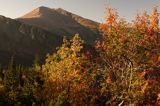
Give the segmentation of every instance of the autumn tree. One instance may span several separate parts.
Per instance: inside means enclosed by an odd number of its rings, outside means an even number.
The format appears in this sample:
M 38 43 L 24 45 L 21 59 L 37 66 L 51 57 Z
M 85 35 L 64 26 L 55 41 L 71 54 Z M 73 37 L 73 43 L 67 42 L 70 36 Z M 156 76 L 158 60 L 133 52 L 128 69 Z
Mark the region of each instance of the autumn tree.
M 69 41 L 65 38 L 64 38 L 62 46 L 58 49 L 57 53 L 55 53 L 51 55 L 47 55 L 46 63 L 42 66 L 43 74 L 44 72 L 45 84 L 46 89 L 48 96 L 46 96 L 52 100 L 54 105 L 57 104 L 65 105 L 63 104 L 81 105 L 90 104 L 91 101 L 95 90 L 93 86 L 94 78 L 94 68 L 92 62 L 86 57 L 82 51 L 84 42 L 81 39 L 77 33 L 73 38 L 73 39 Z
M 141 15 L 139 14 L 133 22 L 134 23 L 129 23 L 123 19 L 120 19 L 117 12 L 115 12 L 115 10 L 111 8 L 107 8 L 106 22 L 101 24 L 100 23 L 100 28 L 99 28 L 103 35 L 103 40 L 102 42 L 98 41 L 96 47 L 100 54 L 100 55 L 103 60 L 103 62 L 102 66 L 105 72 L 106 72 L 105 76 L 106 82 L 104 80 L 104 84 L 103 91 L 106 92 L 110 92 L 111 96 L 110 100 L 106 102 L 109 106 L 109 104 L 113 105 L 124 104 L 128 105 L 132 103 L 137 104 L 143 101 L 142 98 L 143 93 L 141 92 L 146 88 L 142 88 L 143 84 L 148 84 L 149 79 L 147 77 L 147 81 L 145 81 L 142 77 L 142 79 L 139 77 L 141 72 L 147 72 L 147 71 L 144 70 L 153 70 L 148 72 L 153 72 L 155 71 L 159 74 L 159 61 L 158 59 L 160 51 L 159 49 L 158 36 L 159 31 L 158 22 L 159 19 L 158 14 L 157 8 L 154 8 L 152 13 L 153 14 L 149 15 L 145 12 L 145 13 Z M 156 93 L 160 90 L 155 87 L 158 87 L 154 85 L 151 87 L 155 88 L 156 88 L 156 92 Z M 145 103 L 151 103 L 152 99 L 147 99 L 149 100 Z M 157 94 L 153 94 L 154 95 L 149 95 L 155 97 Z M 135 99 L 141 98 L 140 101 L 139 101 Z M 158 76 L 156 80 L 159 80 Z M 133 93 L 138 92 L 135 94 Z

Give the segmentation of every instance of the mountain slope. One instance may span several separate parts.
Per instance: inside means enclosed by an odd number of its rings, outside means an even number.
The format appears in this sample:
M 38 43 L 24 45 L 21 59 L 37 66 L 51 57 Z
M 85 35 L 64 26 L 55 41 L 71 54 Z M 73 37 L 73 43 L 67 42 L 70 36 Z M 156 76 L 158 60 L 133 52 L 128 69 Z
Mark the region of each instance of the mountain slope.
M 18 21 L 9 18 L 3 17 L 5 16 L 0 16 L 0 64 L 6 63 L 10 60 L 11 56 L 14 56 L 18 63 L 23 64 L 32 64 L 32 62 L 31 62 L 35 56 L 35 55 L 39 55 L 41 59 L 45 57 L 46 53 L 50 53 L 56 50 L 54 49 L 62 43 L 62 37 L 60 36 L 54 35 L 51 33 L 40 28 L 33 26 L 28 25 Z
M 101 37 L 100 36 L 98 29 L 99 23 L 92 21 L 71 13 L 67 11 L 60 8 L 58 9 L 53 9 L 45 7 L 40 7 L 36 9 L 23 16 L 19 18 L 16 19 L 23 22 L 24 22 L 28 24 L 35 25 L 40 27 L 57 35 L 65 35 L 69 37 L 72 37 L 75 33 L 79 33 L 82 39 L 83 39 L 89 44 L 93 44 L 96 39 Z

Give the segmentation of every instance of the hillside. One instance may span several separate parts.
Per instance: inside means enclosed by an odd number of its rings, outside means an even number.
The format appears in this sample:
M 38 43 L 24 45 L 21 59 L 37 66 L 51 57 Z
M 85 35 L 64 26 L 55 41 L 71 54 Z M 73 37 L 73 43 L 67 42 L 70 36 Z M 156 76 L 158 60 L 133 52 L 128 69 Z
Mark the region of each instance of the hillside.
M 3 17 L 5 16 L 0 16 L 0 64 L 4 63 L 8 63 L 9 59 L 10 61 L 11 56 L 14 56 L 17 62 L 21 64 L 32 64 L 32 62 L 31 62 L 35 56 L 35 55 L 39 55 L 41 58 L 45 56 L 46 54 L 46 53 L 55 51 L 56 47 L 60 45 L 62 41 L 62 37 L 60 36 L 53 35 L 53 34 L 40 28 L 33 26 L 28 25 L 18 21 L 9 18 Z
M 16 19 L 23 22 L 24 22 L 28 24 L 35 25 L 53 33 L 53 34 L 60 35 L 65 35 L 72 38 L 75 33 L 79 33 L 82 39 L 83 39 L 89 44 L 93 44 L 96 39 L 101 37 L 100 36 L 98 29 L 99 23 L 93 21 L 82 17 L 69 12 L 65 10 L 60 8 L 56 9 L 53 9 L 45 7 L 42 6 L 42 7 L 37 8 L 23 16 L 19 18 Z

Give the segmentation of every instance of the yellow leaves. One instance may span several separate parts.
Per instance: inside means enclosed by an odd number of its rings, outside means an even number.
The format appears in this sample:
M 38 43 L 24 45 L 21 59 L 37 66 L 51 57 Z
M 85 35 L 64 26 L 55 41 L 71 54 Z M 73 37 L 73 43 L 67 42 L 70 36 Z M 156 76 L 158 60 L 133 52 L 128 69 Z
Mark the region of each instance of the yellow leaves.
M 144 40 L 146 43 L 150 43 L 155 44 L 157 40 L 157 37 L 156 37 L 158 33 L 159 29 L 159 14 L 156 6 L 155 8 L 154 6 L 153 11 L 151 14 L 149 14 L 146 12 L 145 12 L 142 14 L 138 14 L 135 20 L 133 21 L 134 23 L 132 24 L 133 28 L 134 28 L 144 36 Z
M 107 44 L 104 42 L 96 41 L 95 48 L 98 50 L 106 50 L 107 48 Z
M 122 37 L 121 35 L 118 39 L 119 43 L 123 43 L 125 39 L 124 37 L 126 37 L 122 35 Z
M 142 86 L 141 93 L 144 94 L 148 86 L 148 82 L 144 82 L 146 83 Z
M 5 91 L 6 90 L 4 85 L 0 83 L 0 93 L 4 93 Z
M 160 62 L 160 56 L 159 54 L 157 61 Z
M 48 79 L 46 84 L 50 87 L 52 95 L 56 98 L 67 88 L 68 89 L 67 94 L 69 95 L 68 99 L 70 103 L 82 103 L 78 105 L 83 105 L 86 103 L 83 103 L 87 98 L 97 99 L 101 100 L 101 97 L 106 97 L 108 100 L 115 99 L 109 103 L 121 104 L 118 102 L 123 100 L 122 104 L 127 105 L 133 100 L 134 102 L 139 102 L 138 98 L 143 101 L 146 98 L 142 96 L 148 95 L 155 96 L 155 94 L 149 94 L 156 85 L 152 84 L 156 82 L 156 77 L 154 74 L 154 67 L 158 68 L 160 62 L 159 47 L 153 42 L 155 39 L 155 30 L 149 26 L 156 27 L 155 20 L 156 15 L 154 13 L 152 21 L 149 14 L 145 13 L 139 16 L 138 14 L 134 23 L 130 24 L 126 21 L 122 19 L 118 19 L 117 13 L 109 7 L 107 11 L 106 22 L 99 25 L 99 29 L 103 34 L 104 39 L 100 40 L 96 42 L 96 47 L 97 52 L 95 54 L 98 56 L 95 58 L 90 58 L 91 52 L 82 50 L 83 46 L 83 42 L 78 35 L 77 33 L 72 40 L 64 39 L 64 44 L 59 48 L 57 53 L 53 55 L 48 56 L 45 64 L 43 67 L 47 74 L 46 79 Z M 138 70 L 144 70 L 149 69 L 142 73 Z M 113 97 L 118 97 L 119 101 Z M 108 95 L 113 95 L 109 98 Z M 108 72 L 110 74 L 107 78 Z M 153 75 L 155 78 L 151 79 Z
M 158 96 L 157 99 L 159 102 L 160 104 L 160 93 L 158 93 L 157 96 Z
M 150 17 L 150 21 L 151 25 L 150 27 L 154 29 L 156 32 L 158 29 L 159 19 L 159 15 L 157 7 L 154 7 L 152 13 Z
M 107 23 L 104 23 L 100 24 L 99 29 L 102 33 L 103 31 L 103 35 L 106 36 L 106 35 L 111 33 L 113 29 L 111 28 L 114 27 L 115 27 L 117 23 L 118 16 L 117 12 L 113 11 L 115 10 L 113 9 L 109 7 L 108 7 L 106 11 L 106 15 L 107 14 L 105 18 L 106 22 Z
M 160 93 L 157 94 L 159 99 L 160 101 Z
M 106 78 L 106 83 L 111 84 L 112 83 L 112 79 L 110 75 L 109 77 Z
M 146 11 L 145 13 L 141 15 L 139 14 L 137 14 L 137 16 L 134 22 L 134 25 L 132 26 L 134 26 L 140 31 L 145 32 L 145 31 L 148 26 L 148 17 Z
M 89 91 L 88 83 L 89 81 L 87 80 L 91 79 L 91 75 L 87 74 L 89 73 L 89 69 L 85 68 L 89 62 L 85 59 L 87 58 L 83 58 L 83 53 L 81 53 L 81 49 L 83 48 L 83 42 L 77 33 L 75 36 L 72 40 L 68 41 L 65 38 L 64 40 L 64 44 L 59 48 L 57 53 L 52 55 L 48 55 L 45 63 L 42 68 L 44 73 L 48 73 L 45 76 L 47 81 L 46 82 L 46 86 L 50 86 L 51 87 L 47 89 L 53 90 L 55 92 L 51 92 L 52 96 L 53 94 L 55 98 L 62 92 L 67 88 L 69 88 L 71 91 L 66 92 L 69 93 L 70 97 L 68 97 L 73 99 L 70 101 L 75 103 L 79 101 L 79 97 L 83 100 L 84 96 L 81 95 L 84 95 L 89 96 L 85 93 Z

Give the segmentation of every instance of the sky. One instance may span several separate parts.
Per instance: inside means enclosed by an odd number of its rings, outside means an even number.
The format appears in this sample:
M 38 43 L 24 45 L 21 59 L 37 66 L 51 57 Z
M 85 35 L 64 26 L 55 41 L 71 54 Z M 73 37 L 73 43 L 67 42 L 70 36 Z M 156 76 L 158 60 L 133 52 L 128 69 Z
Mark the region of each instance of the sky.
M 129 21 L 131 21 L 135 16 L 138 12 L 145 10 L 149 12 L 151 11 L 153 6 L 159 6 L 159 12 L 160 10 L 160 0 L 0 0 L 0 15 L 4 15 L 4 16 L 12 18 L 16 18 L 22 16 L 26 13 L 40 6 L 44 6 L 52 8 L 62 8 L 66 10 L 84 17 L 95 21 L 102 22 L 104 21 L 105 11 L 107 6 L 110 6 L 117 10 L 118 14 L 119 12 L 120 17 L 127 19 Z

